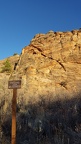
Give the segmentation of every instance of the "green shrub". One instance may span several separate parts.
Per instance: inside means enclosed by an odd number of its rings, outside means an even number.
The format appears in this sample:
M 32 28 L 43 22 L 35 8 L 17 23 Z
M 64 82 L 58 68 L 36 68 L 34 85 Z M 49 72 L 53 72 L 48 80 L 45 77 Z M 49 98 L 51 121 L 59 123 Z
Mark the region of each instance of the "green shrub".
M 18 55 L 17 53 L 14 53 L 13 56 Z
M 4 62 L 4 66 L 2 67 L 2 71 L 0 72 L 6 72 L 10 73 L 12 70 L 11 64 L 10 63 L 8 59 Z

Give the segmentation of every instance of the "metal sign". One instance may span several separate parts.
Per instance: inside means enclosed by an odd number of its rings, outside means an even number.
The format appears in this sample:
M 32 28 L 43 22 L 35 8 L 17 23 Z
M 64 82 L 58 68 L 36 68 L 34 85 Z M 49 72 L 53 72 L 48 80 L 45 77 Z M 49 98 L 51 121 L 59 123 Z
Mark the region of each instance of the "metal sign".
M 17 89 L 21 88 L 21 80 L 14 80 L 12 81 L 8 81 L 8 87 L 9 89 L 13 89 L 17 88 Z

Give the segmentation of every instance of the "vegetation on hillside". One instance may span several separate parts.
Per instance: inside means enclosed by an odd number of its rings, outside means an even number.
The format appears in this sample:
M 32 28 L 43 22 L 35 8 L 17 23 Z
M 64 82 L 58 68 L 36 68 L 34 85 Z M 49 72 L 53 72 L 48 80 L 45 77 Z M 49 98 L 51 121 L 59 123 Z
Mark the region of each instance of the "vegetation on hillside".
M 4 72 L 10 73 L 12 70 L 11 64 L 8 59 L 3 63 L 2 72 L 1 70 L 2 74 Z
M 14 53 L 13 56 L 18 55 L 18 53 Z
M 44 97 L 43 96 L 37 104 L 33 104 L 30 99 L 29 104 L 26 104 L 24 99 L 23 99 L 17 103 L 17 143 L 20 144 L 63 144 L 80 144 L 81 142 L 81 107 L 80 102 L 81 104 L 81 99 L 79 95 L 78 97 L 70 100 L 66 100 L 62 101 L 60 100 L 51 102 L 50 100 L 48 101 L 44 99 Z M 11 131 L 11 113 L 10 111 L 11 107 L 10 103 L 9 105 L 6 112 L 4 114 L 3 111 L 3 105 L 5 104 L 3 100 L 1 104 L 0 102 L 0 106 L 2 109 L 2 111 L 0 115 L 1 119 L 1 120 L 0 126 L 2 133 L 0 133 L 0 137 L 2 134 L 2 140 L 4 144 L 8 144 L 10 143 Z

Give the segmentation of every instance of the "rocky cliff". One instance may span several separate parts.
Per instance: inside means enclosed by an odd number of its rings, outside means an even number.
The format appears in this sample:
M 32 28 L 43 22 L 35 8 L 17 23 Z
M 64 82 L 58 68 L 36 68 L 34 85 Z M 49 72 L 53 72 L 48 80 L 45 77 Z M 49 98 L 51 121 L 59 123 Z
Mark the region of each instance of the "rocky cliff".
M 48 33 L 44 34 L 38 34 L 31 40 L 30 44 L 22 49 L 22 53 L 20 56 L 16 69 L 13 73 L 11 79 L 15 78 L 15 76 L 22 79 L 22 88 L 21 88 L 23 92 L 25 97 L 32 97 L 36 98 L 40 96 L 45 96 L 55 98 L 59 98 L 57 97 L 64 98 L 68 98 L 73 97 L 79 93 L 81 89 L 81 41 L 81 29 L 77 30 L 76 30 L 64 32 L 57 32 L 49 31 Z
M 48 33 L 44 34 L 38 34 L 31 40 L 30 44 L 22 49 L 22 52 L 20 56 L 17 55 L 9 58 L 10 62 L 12 63 L 13 69 L 16 62 L 16 66 L 11 75 L 8 75 L 1 73 L 1 81 L 3 81 L 4 76 L 4 74 L 7 79 L 6 85 L 5 87 L 7 90 L 7 84 L 8 80 L 21 79 L 22 81 L 22 86 L 20 91 L 20 95 L 24 95 L 22 96 L 28 99 L 28 98 L 32 97 L 37 99 L 40 96 L 46 96 L 54 99 L 60 97 L 60 98 L 64 98 L 69 97 L 67 98 L 73 97 L 79 93 L 81 89 L 80 84 L 81 86 L 81 29 L 77 30 L 76 30 L 64 32 L 57 32 L 49 31 Z M 0 61 L 0 66 L 2 67 L 4 59 L 3 61 Z M 1 85 L 3 84 L 4 86 L 3 82 Z M 3 87 L 2 85 L 1 88 Z

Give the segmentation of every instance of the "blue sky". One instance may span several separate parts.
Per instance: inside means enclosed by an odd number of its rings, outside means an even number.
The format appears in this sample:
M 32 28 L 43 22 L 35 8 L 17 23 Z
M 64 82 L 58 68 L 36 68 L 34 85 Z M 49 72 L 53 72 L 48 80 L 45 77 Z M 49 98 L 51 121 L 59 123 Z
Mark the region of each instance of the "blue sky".
M 0 0 L 0 60 L 8 57 L 13 55 L 15 53 L 21 54 L 22 48 L 29 44 L 31 40 L 36 34 L 41 33 L 46 33 L 51 30 L 56 31 L 70 31 L 74 29 L 78 29 L 81 28 L 81 0 Z

